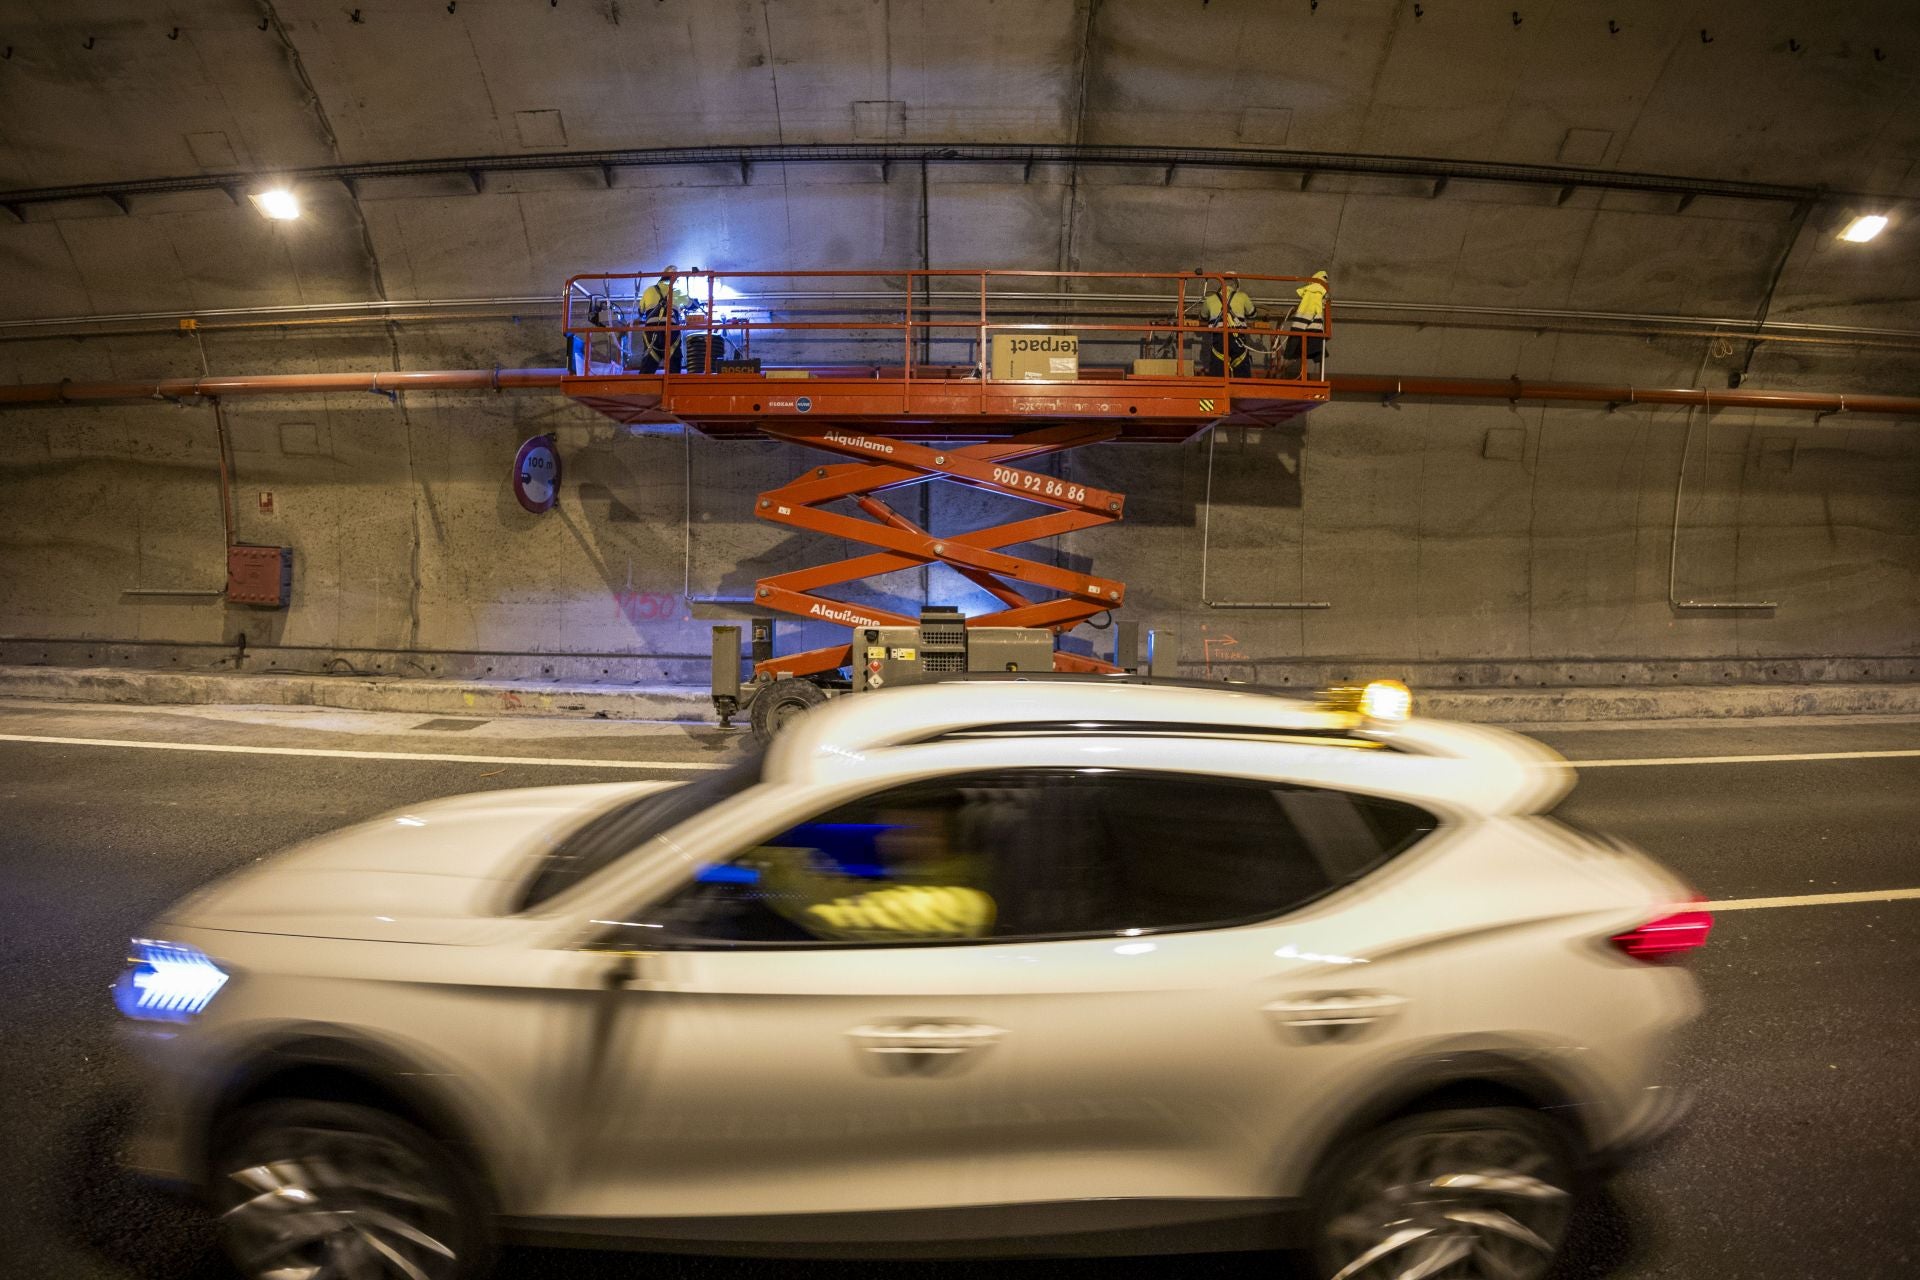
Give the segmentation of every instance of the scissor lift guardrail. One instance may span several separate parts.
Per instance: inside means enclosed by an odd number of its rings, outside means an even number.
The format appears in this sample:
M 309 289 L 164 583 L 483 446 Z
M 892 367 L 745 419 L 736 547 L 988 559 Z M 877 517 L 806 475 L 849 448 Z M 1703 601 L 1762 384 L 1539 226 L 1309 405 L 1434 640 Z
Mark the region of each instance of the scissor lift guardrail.
M 761 607 L 856 627 L 913 625 L 912 618 L 819 595 L 819 590 L 921 565 L 943 563 L 1000 601 L 1001 610 L 969 618 L 969 625 L 1044 627 L 1059 633 L 1124 602 L 1125 584 L 1007 554 L 1003 548 L 1118 520 L 1123 496 L 1018 466 L 1016 462 L 1103 441 L 1178 442 L 1216 425 L 1260 427 L 1283 421 L 1328 400 L 1324 353 L 1332 306 L 1317 329 L 1303 332 L 1279 316 L 1233 325 L 1229 334 L 1247 356 L 1244 367 L 1195 373 L 1189 349 L 1221 344 L 1222 328 L 1190 314 L 1229 279 L 1266 307 L 1283 303 L 1307 278 L 1159 273 L 944 271 L 690 273 L 576 276 L 566 290 L 570 396 L 625 424 L 680 424 L 715 438 L 776 438 L 860 460 L 819 468 L 758 497 L 756 516 L 876 547 L 876 552 L 759 580 L 753 598 Z M 1052 512 L 954 535 L 935 536 L 902 515 L 880 492 L 938 479 L 1040 503 Z M 1074 340 L 1070 372 L 1015 380 L 995 357 L 996 335 Z M 850 662 L 850 646 L 833 646 L 756 664 L 760 674 L 821 675 Z M 645 290 L 662 279 L 693 304 L 685 314 L 644 312 Z M 1110 664 L 1056 650 L 1056 670 L 1111 671 Z M 1140 361 L 1101 362 L 1115 346 L 1134 348 Z M 646 373 L 637 367 L 649 346 L 665 366 Z M 822 509 L 849 499 L 868 519 Z M 1033 601 L 1016 584 L 1057 593 Z

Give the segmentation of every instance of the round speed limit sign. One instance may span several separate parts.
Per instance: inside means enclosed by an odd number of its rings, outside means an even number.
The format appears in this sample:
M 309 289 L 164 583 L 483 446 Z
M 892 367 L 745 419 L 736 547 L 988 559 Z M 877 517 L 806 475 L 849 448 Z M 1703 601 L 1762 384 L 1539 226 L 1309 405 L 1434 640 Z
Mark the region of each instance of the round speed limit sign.
M 542 513 L 552 508 L 556 501 L 561 475 L 561 465 L 554 435 L 541 435 L 528 440 L 520 447 L 513 466 L 512 484 L 514 495 L 522 507 L 531 513 Z

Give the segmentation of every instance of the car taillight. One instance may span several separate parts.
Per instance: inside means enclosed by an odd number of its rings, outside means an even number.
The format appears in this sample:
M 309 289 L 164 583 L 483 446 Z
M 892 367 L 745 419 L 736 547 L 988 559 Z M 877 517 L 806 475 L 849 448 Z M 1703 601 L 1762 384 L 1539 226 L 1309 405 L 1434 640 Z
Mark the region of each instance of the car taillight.
M 1713 922 L 1712 914 L 1704 910 L 1690 909 L 1659 917 L 1626 931 L 1611 936 L 1608 941 L 1626 956 L 1647 962 L 1657 962 L 1677 957 L 1706 944 Z

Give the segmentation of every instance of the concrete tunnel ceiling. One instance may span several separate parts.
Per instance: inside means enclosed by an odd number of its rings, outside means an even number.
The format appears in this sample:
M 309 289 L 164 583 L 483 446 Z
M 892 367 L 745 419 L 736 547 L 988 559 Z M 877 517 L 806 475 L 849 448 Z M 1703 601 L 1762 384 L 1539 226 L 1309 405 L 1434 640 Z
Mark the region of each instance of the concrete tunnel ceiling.
M 1920 190 L 1920 26 L 1900 0 L 1833 5 L 1625 2 L 1610 6 L 1240 0 L 917 3 L 908 0 L 366 3 L 41 3 L 0 21 L 0 236 L 0 320 L 395 300 L 551 296 L 573 271 L 696 264 L 717 269 L 918 265 L 1147 270 L 1333 271 L 1341 299 L 1363 302 L 1659 314 L 1916 330 L 1920 255 L 1837 245 L 1837 222 L 1867 206 L 1901 217 Z M 1404 333 L 1346 369 L 1507 375 L 1514 348 Z M 1870 349 L 1759 364 L 1781 382 L 1812 375 L 1873 391 L 1909 361 Z M 234 188 L 260 176 L 358 167 L 419 169 L 300 180 L 309 215 L 290 225 L 263 221 Z M 1635 353 L 1595 345 L 1588 360 L 1562 353 L 1552 376 L 1618 374 Z M 1655 357 L 1643 380 L 1693 381 L 1699 343 Z M 645 163 L 586 164 L 585 157 L 650 150 Z M 549 364 L 556 343 L 526 337 L 526 357 Z M 801 162 L 831 147 L 894 148 Z M 1005 148 L 947 159 L 940 148 Z

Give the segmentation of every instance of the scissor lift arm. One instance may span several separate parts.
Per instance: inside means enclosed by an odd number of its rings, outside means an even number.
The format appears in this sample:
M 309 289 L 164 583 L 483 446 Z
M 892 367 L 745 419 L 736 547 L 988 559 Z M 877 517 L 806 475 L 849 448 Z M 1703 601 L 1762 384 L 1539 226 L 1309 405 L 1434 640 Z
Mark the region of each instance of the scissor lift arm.
M 1008 439 L 944 449 L 832 426 L 765 424 L 767 436 L 864 460 L 821 467 L 759 496 L 754 512 L 763 519 L 882 548 L 873 553 L 761 579 L 754 590 L 756 603 L 788 613 L 854 627 L 911 626 L 917 619 L 813 594 L 822 589 L 934 563 L 945 565 L 1000 600 L 1003 609 L 969 618 L 969 626 L 1048 628 L 1058 634 L 1124 601 L 1126 585 L 1116 580 L 1079 573 L 1004 553 L 1001 548 L 1118 521 L 1125 505 L 1123 495 L 1015 466 L 1014 462 L 1112 439 L 1116 428 L 1091 424 L 1061 424 L 1025 432 Z M 936 478 L 1053 507 L 1053 512 L 950 536 L 933 536 L 877 495 Z M 756 676 L 818 676 L 851 663 L 850 645 L 837 645 L 756 663 Z M 1111 663 L 1056 650 L 1055 670 L 1113 671 Z M 823 510 L 824 504 L 850 498 L 869 519 Z M 1014 589 L 1015 582 L 1057 592 L 1054 598 L 1034 601 Z

